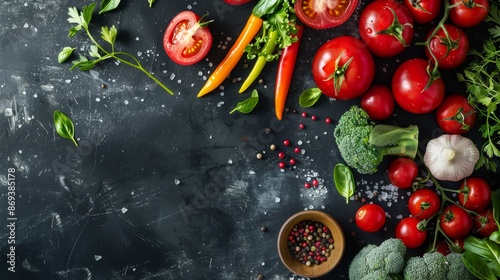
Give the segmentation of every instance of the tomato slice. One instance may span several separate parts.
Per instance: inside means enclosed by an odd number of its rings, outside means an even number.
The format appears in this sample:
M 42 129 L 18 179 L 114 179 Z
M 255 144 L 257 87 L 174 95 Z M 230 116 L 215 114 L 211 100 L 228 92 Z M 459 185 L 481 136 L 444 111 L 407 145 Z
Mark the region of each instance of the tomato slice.
M 295 12 L 298 18 L 307 26 L 316 29 L 322 29 L 334 27 L 343 24 L 353 13 L 358 3 L 358 0 L 296 0 L 295 5 Z
M 163 38 L 163 45 L 166 53 L 175 63 L 182 65 L 191 65 L 198 62 L 205 57 L 211 47 L 213 40 L 212 35 L 205 23 L 200 22 L 200 17 L 191 11 L 183 11 L 174 17 L 168 25 Z
M 232 5 L 241 5 L 251 1 L 252 0 L 224 0 L 225 3 Z

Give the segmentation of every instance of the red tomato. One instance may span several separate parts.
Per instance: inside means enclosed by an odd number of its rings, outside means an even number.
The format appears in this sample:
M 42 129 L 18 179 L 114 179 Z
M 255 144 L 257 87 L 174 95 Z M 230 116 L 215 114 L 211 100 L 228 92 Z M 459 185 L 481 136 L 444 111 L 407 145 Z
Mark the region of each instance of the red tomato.
M 439 212 L 441 203 L 438 195 L 433 191 L 429 189 L 418 189 L 411 195 L 408 201 L 408 208 L 411 214 L 418 219 L 422 220 L 430 218 Z
M 413 182 L 418 174 L 418 167 L 414 160 L 404 157 L 399 157 L 392 162 L 389 167 L 388 172 L 388 176 L 391 183 L 395 186 L 399 188 L 408 188 L 412 186 Z
M 411 14 L 405 6 L 399 2 L 392 0 L 377 0 L 368 4 L 361 14 L 358 25 L 361 38 L 368 46 L 374 55 L 381 57 L 389 57 L 394 56 L 402 52 L 412 41 L 414 32 L 413 27 L 413 19 Z
M 398 224 L 395 231 L 395 237 L 402 240 L 407 248 L 416 248 L 420 246 L 425 242 L 427 235 L 427 230 L 421 230 L 418 228 L 420 220 L 416 218 L 412 217 L 408 217 L 401 220 Z
M 488 182 L 481 178 L 477 177 L 469 177 L 464 180 L 459 189 L 461 191 L 458 195 L 458 199 L 461 205 L 465 208 L 469 210 L 475 211 L 479 211 L 487 208 L 491 201 L 491 189 Z
M 469 41 L 467 35 L 459 28 L 450 24 L 444 24 L 449 37 L 446 36 L 444 30 L 440 28 L 429 43 L 429 47 L 425 48 L 427 58 L 434 64 L 437 59 L 438 62 L 438 67 L 444 69 L 452 69 L 458 67 L 466 60 L 469 50 Z M 434 31 L 434 29 L 429 33 L 428 38 Z M 430 54 L 434 54 L 434 57 Z
M 467 96 L 457 95 L 450 95 L 445 97 L 443 101 L 439 106 L 436 111 L 436 116 L 437 122 L 439 126 L 445 133 L 450 134 L 463 134 L 470 130 L 474 126 L 476 121 L 477 113 L 475 109 L 468 101 Z
M 449 2 L 452 6 L 457 5 L 449 11 L 449 16 L 452 22 L 456 25 L 462 27 L 471 27 L 479 24 L 485 19 L 488 14 L 489 10 L 489 0 L 449 0 Z
M 175 62 L 181 65 L 191 65 L 203 59 L 211 48 L 213 40 L 212 35 L 207 27 L 200 22 L 200 17 L 191 11 L 183 11 L 173 18 L 167 27 L 163 39 L 163 43 L 164 49 L 168 56 Z
M 436 246 L 436 251 L 446 256 L 447 255 L 450 253 L 451 253 L 451 251 L 449 247 L 447 242 L 443 241 L 441 242 L 439 242 Z
M 252 0 L 224 0 L 225 3 L 232 5 L 241 5 L 249 2 Z
M 435 79 L 427 89 L 426 86 L 430 78 L 430 77 L 427 71 L 428 61 L 420 58 L 415 58 L 406 61 L 397 68 L 392 79 L 392 91 L 398 105 L 406 111 L 416 114 L 423 114 L 428 113 L 437 108 L 444 98 L 445 92 L 445 85 L 442 79 L 440 78 Z
M 351 36 L 341 36 L 328 41 L 319 48 L 314 57 L 312 65 L 312 71 L 314 80 L 319 89 L 326 95 L 330 97 L 342 100 L 346 100 L 356 98 L 365 92 L 369 87 L 373 80 L 375 72 L 375 66 L 373 58 L 369 50 L 361 40 Z
M 343 24 L 352 15 L 358 3 L 358 0 L 345 0 L 341 1 L 337 0 L 296 0 L 294 8 L 296 14 L 300 21 L 310 28 L 319 29 L 331 28 Z
M 388 87 L 381 85 L 373 85 L 362 95 L 361 102 L 361 106 L 368 114 L 371 119 L 376 120 L 383 120 L 388 118 L 392 115 L 394 108 L 394 99 L 392 93 Z
M 422 24 L 428 23 L 437 17 L 440 12 L 441 8 L 441 2 L 443 1 L 437 0 L 404 0 L 403 2 L 413 16 L 414 22 Z
M 491 208 L 487 208 L 477 212 L 477 214 L 473 220 L 474 226 L 475 231 L 484 237 L 488 237 L 494 232 L 498 230 L 498 226 L 495 221 L 493 215 L 493 211 Z
M 356 214 L 355 221 L 358 227 L 362 230 L 368 232 L 375 232 L 381 229 L 384 225 L 386 221 L 385 211 L 382 207 L 376 204 L 365 204 L 358 209 Z
M 440 227 L 443 233 L 447 236 L 452 239 L 462 239 L 469 235 L 472 228 L 473 224 L 472 218 L 467 211 L 456 205 L 453 204 L 446 207 L 440 217 Z

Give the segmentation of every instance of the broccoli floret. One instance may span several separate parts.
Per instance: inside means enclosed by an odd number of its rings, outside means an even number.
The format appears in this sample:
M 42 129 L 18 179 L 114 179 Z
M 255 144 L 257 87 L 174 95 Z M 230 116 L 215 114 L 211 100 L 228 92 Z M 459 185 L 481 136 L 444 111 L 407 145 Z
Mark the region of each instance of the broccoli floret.
M 454 279 L 467 280 L 472 280 L 477 279 L 467 268 L 464 264 L 462 260 L 461 254 L 453 252 L 447 255 L 446 256 L 446 261 L 448 266 L 447 279 L 450 280 Z
M 426 253 L 421 257 L 413 257 L 409 259 L 403 272 L 404 279 L 409 280 L 425 280 L 429 279 L 438 280 L 471 280 L 476 279 L 468 270 L 463 263 L 461 258 L 461 254 L 457 253 L 451 253 L 445 256 L 438 252 L 432 252 L 430 253 Z
M 385 241 L 378 246 L 371 244 L 364 247 L 353 259 L 349 267 L 349 279 L 354 280 L 383 279 L 392 279 L 392 275 L 398 274 L 402 272 L 405 265 L 405 261 L 404 257 L 406 253 L 406 247 L 400 239 L 392 238 Z
M 350 167 L 355 168 L 360 174 L 368 174 L 375 173 L 384 156 L 389 155 L 405 156 L 414 159 L 418 149 L 418 127 L 413 125 L 405 128 L 389 125 L 377 124 L 372 121 L 365 110 L 357 106 L 353 106 L 341 116 L 334 131 L 335 140 L 342 157 Z

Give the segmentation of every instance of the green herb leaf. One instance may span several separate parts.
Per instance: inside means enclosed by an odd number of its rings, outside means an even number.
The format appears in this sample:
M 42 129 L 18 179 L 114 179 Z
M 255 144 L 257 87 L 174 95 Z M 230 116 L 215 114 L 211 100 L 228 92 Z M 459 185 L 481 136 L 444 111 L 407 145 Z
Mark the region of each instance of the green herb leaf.
M 495 190 L 497 191 L 492 192 L 491 199 L 493 210 L 493 217 L 499 229 L 500 229 L 500 189 Z
M 349 201 L 349 198 L 354 194 L 356 183 L 352 172 L 350 168 L 344 164 L 340 163 L 335 165 L 333 175 L 334 182 L 337 190 L 339 194 L 346 198 L 346 205 Z
M 58 55 L 58 62 L 61 63 L 65 62 L 71 55 L 76 48 L 66 47 L 64 47 Z
M 254 7 L 252 11 L 253 14 L 258 17 L 262 17 L 266 15 L 272 14 L 279 9 L 282 4 L 284 0 L 267 0 L 265 1 L 258 1 L 256 5 Z
M 84 6 L 83 11 L 81 16 L 82 20 L 83 18 L 84 24 L 81 24 L 85 27 L 88 28 L 88 26 L 92 18 L 92 14 L 95 7 L 95 4 L 93 3 L 87 6 Z
M 85 24 L 84 20 L 80 17 L 80 14 L 76 7 L 70 7 L 68 10 L 68 14 L 70 17 L 68 18 L 68 22 L 76 24 L 79 26 L 81 26 Z
M 117 30 L 114 25 L 110 28 L 106 27 L 108 26 L 103 26 L 101 29 L 101 38 L 107 42 L 113 47 L 117 36 Z
M 54 124 L 56 131 L 61 137 L 72 140 L 76 147 L 79 144 L 77 143 L 75 138 L 74 137 L 74 125 L 71 119 L 68 117 L 62 112 L 58 110 L 54 111 Z
M 485 280 L 495 280 L 497 279 L 495 275 L 488 266 L 486 262 L 482 259 L 476 255 L 470 252 L 466 251 L 462 254 L 462 261 L 472 274 L 474 274 L 477 278 Z
M 151 8 L 153 4 L 155 1 L 156 0 L 148 0 L 149 6 Z
M 302 107 L 311 107 L 315 104 L 316 104 L 322 95 L 321 89 L 317 88 L 310 88 L 302 92 L 299 98 L 299 105 Z
M 96 45 L 92 45 L 90 46 L 89 55 L 92 57 L 96 58 L 100 58 L 102 56 L 99 53 L 98 47 Z
M 230 114 L 234 113 L 234 112 L 238 111 L 245 114 L 250 113 L 254 109 L 257 104 L 259 100 L 259 96 L 257 90 L 253 90 L 250 97 L 247 99 L 241 102 L 237 103 L 236 107 L 231 111 L 230 110 Z
M 102 0 L 101 4 L 100 5 L 100 9 L 99 14 L 111 11 L 117 8 L 120 3 L 120 0 Z

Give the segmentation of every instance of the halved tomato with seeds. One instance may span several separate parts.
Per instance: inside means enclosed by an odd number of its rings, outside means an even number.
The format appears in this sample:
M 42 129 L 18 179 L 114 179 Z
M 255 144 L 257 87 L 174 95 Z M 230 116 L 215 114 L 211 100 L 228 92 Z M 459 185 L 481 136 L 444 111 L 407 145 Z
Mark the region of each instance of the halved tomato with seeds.
M 183 11 L 174 17 L 169 24 L 164 34 L 163 41 L 164 50 L 169 57 L 175 62 L 181 65 L 191 65 L 199 61 L 204 58 L 210 49 L 213 41 L 212 35 L 207 26 L 207 24 L 212 21 L 205 22 L 201 22 L 200 17 L 191 11 Z
M 352 15 L 358 3 L 358 0 L 296 0 L 295 5 L 295 12 L 298 18 L 307 26 L 316 29 L 322 29 L 334 27 L 342 24 Z

